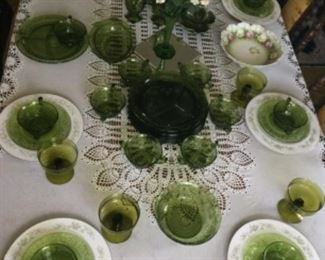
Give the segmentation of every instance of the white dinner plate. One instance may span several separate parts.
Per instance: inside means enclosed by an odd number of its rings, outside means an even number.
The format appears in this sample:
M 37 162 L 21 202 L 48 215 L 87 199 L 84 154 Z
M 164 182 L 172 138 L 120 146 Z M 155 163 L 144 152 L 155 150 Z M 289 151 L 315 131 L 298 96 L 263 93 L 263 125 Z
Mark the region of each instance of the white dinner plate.
M 9 117 L 14 110 L 23 105 L 37 99 L 40 96 L 49 101 L 59 105 L 68 113 L 71 120 L 71 129 L 69 134 L 67 138 L 77 143 L 80 138 L 82 134 L 83 128 L 83 121 L 82 116 L 80 112 L 76 106 L 68 100 L 62 97 L 56 95 L 39 93 L 41 94 L 34 94 L 22 97 L 14 101 L 7 106 L 5 108 L 0 114 L 0 144 L 4 150 L 5 150 L 11 155 L 20 159 L 31 161 L 37 161 L 37 151 L 29 150 L 19 146 L 13 142 L 7 132 L 6 127 L 6 122 Z
M 305 236 L 292 227 L 282 222 L 274 220 L 268 219 L 262 219 L 258 220 L 255 220 L 244 225 L 240 228 L 236 232 L 232 238 L 228 249 L 227 260 L 243 260 L 243 256 L 245 247 L 248 240 L 257 235 L 265 233 L 275 233 L 280 235 L 293 242 L 297 248 L 299 248 L 308 260 L 320 260 L 319 256 L 311 244 Z
M 258 17 L 249 15 L 241 11 L 235 4 L 233 0 L 222 0 L 223 5 L 226 10 L 230 15 L 239 20 L 242 21 L 255 24 L 266 25 L 276 22 L 279 17 L 280 17 L 281 13 L 281 9 L 279 4 L 277 0 L 272 0 L 274 4 L 274 8 L 273 12 L 269 15 L 265 17 Z
M 7 252 L 3 260 L 17 260 L 21 258 L 23 253 L 28 247 L 31 243 L 45 235 L 55 232 L 69 232 L 82 238 L 88 245 L 92 251 L 95 260 L 112 260 L 111 256 L 110 251 L 107 244 L 105 240 L 97 230 L 88 224 L 79 220 L 75 219 L 67 218 L 56 218 L 41 222 L 29 228 L 16 239 Z
M 318 121 L 314 113 L 302 102 L 295 98 L 288 95 L 280 93 L 264 93 L 257 96 L 250 101 L 246 108 L 245 117 L 246 123 L 249 129 L 255 138 L 262 144 L 271 150 L 283 154 L 292 154 L 305 153 L 311 151 L 319 143 L 320 133 L 320 129 Z M 299 142 L 295 143 L 285 143 L 277 140 L 264 131 L 258 120 L 258 110 L 261 105 L 268 100 L 276 98 L 286 99 L 289 97 L 291 97 L 292 101 L 304 108 L 308 116 L 310 124 L 310 130 L 308 134 L 304 139 Z

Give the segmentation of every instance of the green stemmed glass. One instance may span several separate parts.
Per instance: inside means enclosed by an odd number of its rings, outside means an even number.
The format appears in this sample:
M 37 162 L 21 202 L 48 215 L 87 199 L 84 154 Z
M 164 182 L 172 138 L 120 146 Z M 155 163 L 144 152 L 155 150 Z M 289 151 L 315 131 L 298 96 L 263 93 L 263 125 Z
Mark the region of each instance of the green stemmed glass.
M 49 181 L 54 184 L 63 184 L 69 182 L 73 178 L 74 172 L 74 167 L 77 161 L 78 155 L 78 150 L 76 146 L 72 141 L 68 140 L 63 140 L 65 141 L 59 142 L 55 141 L 47 147 L 43 148 L 38 151 L 38 159 L 41 165 L 45 169 L 46 176 Z
M 49 132 L 54 126 L 58 120 L 58 112 L 55 106 L 48 102 L 44 101 L 42 97 L 39 97 L 37 101 L 32 101 L 31 103 L 24 106 L 19 109 L 17 116 L 17 120 L 20 126 L 33 136 L 35 139 L 39 139 L 43 135 Z
M 179 69 L 182 76 L 186 77 L 190 77 L 194 82 L 194 84 L 199 86 L 200 87 L 210 87 L 209 81 L 210 83 L 212 76 L 212 74 L 209 68 L 205 65 L 201 63 L 197 62 L 194 62 L 190 64 L 186 64 L 178 63 Z
M 203 168 L 209 165 L 214 162 L 217 157 L 217 144 L 209 139 L 199 136 L 190 136 L 185 139 L 181 145 L 181 151 L 182 157 L 179 158 L 179 162 L 188 164 L 191 168 Z
M 268 245 L 264 251 L 263 256 L 263 260 L 305 260 L 305 259 L 301 252 L 296 247 L 289 243 L 282 241 L 272 242 L 269 246 Z
M 109 87 L 99 87 L 97 88 L 91 93 L 90 98 L 90 102 L 94 110 L 99 114 L 102 121 L 115 116 L 120 113 L 121 109 L 122 110 L 126 103 L 126 99 L 120 88 L 117 88 L 114 84 Z
M 145 0 L 125 0 L 125 4 L 128 11 L 128 12 L 125 16 L 128 20 L 129 22 L 134 23 L 138 22 L 142 20 L 142 18 L 140 14 L 143 10 L 145 6 L 146 2 Z
M 242 113 L 242 108 L 235 102 L 232 100 L 225 98 L 221 95 L 218 96 L 218 97 L 212 100 L 211 101 L 209 107 L 210 118 L 217 128 L 221 129 L 227 132 L 231 131 L 233 125 L 239 122 L 242 117 L 243 111 Z
M 138 221 L 140 214 L 140 209 L 138 203 L 131 197 L 125 194 L 119 193 L 114 193 L 103 200 L 100 204 L 98 213 L 101 224 L 101 232 L 105 239 L 111 242 L 116 243 L 120 243 L 125 241 L 131 236 L 133 228 L 135 227 Z
M 285 131 L 288 135 L 293 131 L 307 124 L 308 122 L 308 116 L 305 110 L 300 106 L 292 101 L 290 97 L 286 99 L 288 100 L 282 100 L 277 103 L 274 107 L 273 114 L 273 119 L 275 124 L 280 128 Z
M 325 201 L 325 197 L 324 193 L 320 187 L 315 183 L 307 179 L 297 178 L 290 182 L 288 187 L 286 197 L 278 202 L 277 208 L 280 215 L 283 220 L 289 223 L 298 223 L 302 221 L 305 216 L 309 216 L 314 214 L 321 209 L 324 205 Z

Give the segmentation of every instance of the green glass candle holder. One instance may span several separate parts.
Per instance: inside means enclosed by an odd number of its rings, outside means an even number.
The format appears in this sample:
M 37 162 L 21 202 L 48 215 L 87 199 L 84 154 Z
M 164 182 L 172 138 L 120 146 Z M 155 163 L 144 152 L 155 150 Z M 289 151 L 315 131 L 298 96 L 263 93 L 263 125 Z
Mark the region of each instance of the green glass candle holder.
M 208 89 L 211 85 L 209 84 L 211 80 L 212 76 L 212 74 L 209 68 L 204 64 L 198 62 L 194 62 L 190 64 L 186 64 L 178 63 L 179 69 L 182 76 L 186 77 L 190 77 L 194 82 L 193 84 L 194 84 L 202 88 L 207 87 Z
M 134 23 L 138 22 L 142 20 L 142 16 L 140 14 L 143 10 L 145 6 L 146 2 L 145 0 L 125 0 L 125 5 L 128 11 L 128 12 L 125 16 L 128 20 L 129 22 Z
M 63 184 L 69 182 L 73 178 L 74 174 L 74 167 L 77 161 L 78 155 L 78 150 L 76 146 L 72 141 L 68 140 L 64 140 L 63 142 L 54 142 L 47 147 L 43 148 L 38 151 L 38 158 L 39 162 L 44 169 L 46 174 L 47 179 L 54 184 Z
M 267 246 L 263 253 L 263 260 L 305 260 L 305 258 L 302 254 L 299 249 L 298 249 L 293 245 L 289 243 L 282 241 L 276 241 L 278 242 L 274 242 Z
M 120 243 L 128 240 L 132 233 L 133 229 L 136 225 L 138 221 L 140 214 L 140 209 L 137 202 L 131 197 L 125 194 L 119 193 L 114 193 L 103 200 L 100 205 L 98 214 L 101 224 L 101 232 L 105 239 L 113 243 Z
M 91 94 L 90 97 L 90 101 L 91 105 L 93 108 L 99 115 L 102 121 L 115 116 L 121 112 L 126 103 L 126 99 L 120 88 L 117 88 L 114 84 L 109 87 L 99 87 L 94 90 Z
M 325 197 L 324 193 L 320 187 L 315 183 L 307 179 L 297 178 L 290 182 L 287 190 L 286 197 L 278 202 L 277 208 L 280 215 L 283 220 L 289 223 L 298 223 L 302 221 L 305 216 L 309 216 L 314 214 L 320 210 L 324 205 L 325 201 Z

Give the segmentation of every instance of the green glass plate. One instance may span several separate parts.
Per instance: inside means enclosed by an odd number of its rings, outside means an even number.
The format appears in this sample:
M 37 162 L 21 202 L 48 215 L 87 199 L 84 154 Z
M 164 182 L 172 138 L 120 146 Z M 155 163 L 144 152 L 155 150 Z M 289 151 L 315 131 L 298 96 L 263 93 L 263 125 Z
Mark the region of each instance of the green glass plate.
M 95 260 L 93 253 L 89 245 L 79 236 L 72 233 L 66 232 L 56 232 L 50 233 L 45 235 L 34 241 L 27 247 L 20 260 L 43 259 L 41 258 L 35 258 L 34 255 L 38 253 L 42 248 L 51 246 L 56 245 L 61 245 L 65 247 L 70 251 L 74 253 L 76 259 L 81 260 Z M 67 258 L 63 259 L 64 258 L 57 256 L 59 257 L 52 257 L 47 259 L 56 260 L 72 260 Z
M 85 52 L 88 46 L 87 36 L 84 40 L 78 44 L 70 46 L 60 43 L 54 32 L 54 26 L 58 21 L 67 19 L 66 17 L 61 15 L 45 15 L 43 16 L 39 16 L 27 19 L 21 26 L 16 34 L 16 39 L 15 37 L 16 45 L 23 54 L 31 59 L 41 62 L 48 63 L 63 63 L 75 59 Z M 82 22 L 76 21 L 78 23 L 83 26 Z
M 38 139 L 36 139 L 19 125 L 17 119 L 17 114 L 20 108 L 19 107 L 13 110 L 6 123 L 6 127 L 8 135 L 12 140 L 14 142 L 19 146 L 31 150 L 37 150 L 45 143 L 50 142 L 52 138 L 56 138 L 60 140 L 67 138 L 70 132 L 71 128 L 71 120 L 69 115 L 61 106 L 54 104 L 58 111 L 59 116 L 57 121 L 55 125 L 51 131 L 45 134 Z
M 299 142 L 307 137 L 309 133 L 310 129 L 310 123 L 307 124 L 293 131 L 289 134 L 288 134 L 274 123 L 273 116 L 273 109 L 275 105 L 280 100 L 278 99 L 270 99 L 262 104 L 259 108 L 258 111 L 258 120 L 261 126 L 265 132 L 274 138 L 282 142 L 289 143 L 295 143 Z
M 244 13 L 248 14 L 249 15 L 263 18 L 268 16 L 271 15 L 274 9 L 274 4 L 272 0 L 267 0 L 264 5 L 260 6 L 262 7 L 254 8 L 248 7 L 244 2 L 244 0 L 233 0 L 237 8 Z

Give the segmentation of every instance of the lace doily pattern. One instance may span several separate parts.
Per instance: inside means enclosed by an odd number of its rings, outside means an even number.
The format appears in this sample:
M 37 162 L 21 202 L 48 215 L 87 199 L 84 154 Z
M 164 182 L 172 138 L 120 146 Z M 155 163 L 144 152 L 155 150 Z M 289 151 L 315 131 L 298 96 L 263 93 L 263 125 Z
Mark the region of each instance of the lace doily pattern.
M 200 134 L 218 142 L 218 158 L 212 165 L 204 169 L 194 170 L 187 166 L 178 163 L 178 158 L 180 154 L 180 146 L 168 144 L 163 145 L 163 154 L 168 159 L 165 163 L 155 165 L 146 169 L 137 169 L 126 158 L 119 142 L 135 135 L 136 131 L 128 119 L 126 108 L 117 117 L 101 122 L 98 116 L 89 105 L 85 110 L 85 138 L 89 140 L 88 145 L 83 148 L 83 159 L 93 167 L 96 173 L 91 181 L 99 191 L 122 191 L 127 193 L 142 202 L 146 210 L 151 214 L 154 200 L 169 183 L 177 181 L 191 181 L 208 187 L 217 197 L 221 209 L 224 213 L 231 208 L 231 195 L 237 193 L 246 193 L 249 187 L 249 183 L 246 174 L 247 170 L 255 165 L 252 156 L 245 148 L 250 139 L 243 121 L 236 126 L 230 134 L 216 130 L 209 118 Z M 221 3 L 213 3 L 212 7 L 215 11 L 217 17 L 214 29 L 202 34 L 198 34 L 188 30 L 180 25 L 175 26 L 174 34 L 202 53 L 200 61 L 206 64 L 211 70 L 213 87 L 206 93 L 209 100 L 220 93 L 229 94 L 234 88 L 233 84 L 238 66 L 225 56 L 218 44 L 221 30 L 232 20 L 222 11 Z M 116 65 L 110 65 L 100 60 L 93 54 L 92 60 L 89 64 L 89 93 L 97 86 L 114 83 L 121 84 Z M 149 37 L 159 29 L 151 23 L 151 9 L 149 5 L 142 13 L 143 21 L 131 25 L 135 33 L 135 42 L 138 43 Z M 126 12 L 123 1 L 114 1 L 109 4 L 102 0 L 93 0 L 99 5 L 93 13 L 100 19 L 110 15 L 122 18 Z

